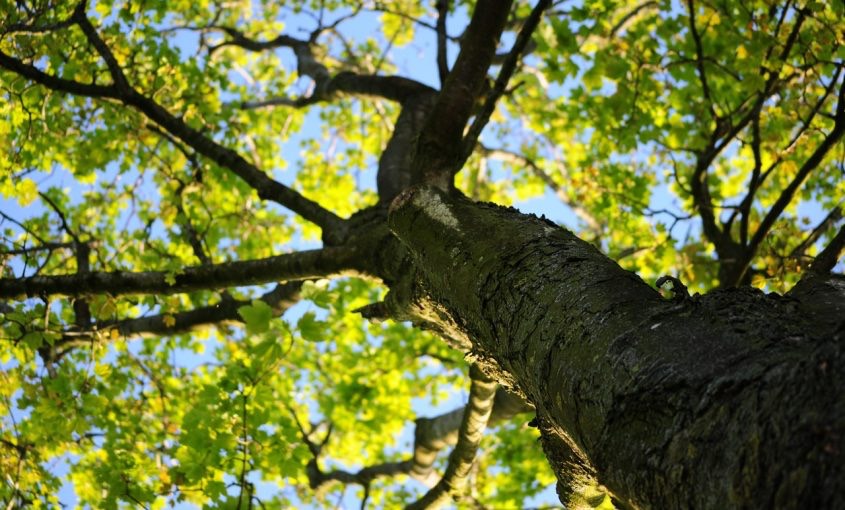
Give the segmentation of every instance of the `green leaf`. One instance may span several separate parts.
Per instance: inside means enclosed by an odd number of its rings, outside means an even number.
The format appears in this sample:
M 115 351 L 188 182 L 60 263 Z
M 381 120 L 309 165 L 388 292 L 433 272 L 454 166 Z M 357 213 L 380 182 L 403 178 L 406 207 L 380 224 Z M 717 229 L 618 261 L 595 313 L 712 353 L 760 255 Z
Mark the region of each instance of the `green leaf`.
M 24 335 L 23 340 L 24 343 L 33 349 L 37 349 L 41 347 L 43 343 L 43 335 L 39 332 L 29 332 Z
M 324 334 L 326 323 L 322 321 L 316 320 L 314 312 L 306 312 L 299 320 L 297 326 L 303 339 L 314 342 L 318 342 L 326 340 Z
M 273 317 L 273 312 L 269 305 L 262 301 L 258 300 L 254 300 L 251 305 L 242 306 L 237 309 L 238 313 L 243 319 L 246 325 L 247 334 L 251 335 L 266 332 L 269 328 L 270 321 Z
M 321 308 L 328 309 L 331 304 L 331 299 L 328 290 L 328 280 L 322 279 L 315 282 L 307 281 L 302 285 L 301 294 L 304 299 L 309 299 L 316 305 Z
M 281 358 L 283 354 L 282 344 L 283 338 L 275 334 L 275 329 L 273 332 L 267 333 L 261 341 L 254 347 L 254 352 L 262 364 L 271 364 Z

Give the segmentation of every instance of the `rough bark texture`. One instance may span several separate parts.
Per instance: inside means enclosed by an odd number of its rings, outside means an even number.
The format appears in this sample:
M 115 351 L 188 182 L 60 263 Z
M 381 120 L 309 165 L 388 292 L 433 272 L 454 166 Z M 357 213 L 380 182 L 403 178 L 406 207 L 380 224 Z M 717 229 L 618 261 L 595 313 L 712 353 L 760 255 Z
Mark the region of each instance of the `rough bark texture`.
M 402 193 L 391 206 L 390 227 L 409 250 L 417 269 L 405 290 L 388 297 L 388 306 L 450 335 L 499 380 L 521 391 L 536 408 L 545 450 L 559 477 L 562 497 L 594 475 L 624 504 L 640 508 L 833 508 L 845 506 L 845 412 L 842 337 L 845 333 L 845 280 L 840 277 L 809 277 L 785 297 L 749 289 L 724 290 L 680 300 L 666 300 L 645 283 L 569 232 L 543 220 L 510 209 L 447 196 L 434 188 L 415 188 Z

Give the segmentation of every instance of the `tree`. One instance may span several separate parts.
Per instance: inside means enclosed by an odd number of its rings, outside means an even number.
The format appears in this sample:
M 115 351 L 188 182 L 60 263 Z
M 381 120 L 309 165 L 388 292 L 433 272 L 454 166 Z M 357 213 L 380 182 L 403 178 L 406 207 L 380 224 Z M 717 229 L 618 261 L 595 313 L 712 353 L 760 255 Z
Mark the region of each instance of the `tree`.
M 519 506 L 548 479 L 532 434 L 535 427 L 562 501 L 595 507 L 836 508 L 845 505 L 845 353 L 845 279 L 834 271 L 845 244 L 842 217 L 845 119 L 844 6 L 834 2 L 582 2 L 436 1 L 433 6 L 397 0 L 385 2 L 147 2 L 6 2 L 0 40 L 0 79 L 5 100 L 3 193 L 28 210 L 2 213 L 4 242 L 2 376 L 3 497 L 7 507 L 54 505 L 63 475 L 72 481 L 79 501 L 98 507 L 162 505 L 169 500 L 240 508 L 328 502 L 326 494 L 358 484 L 362 505 L 433 507 L 454 499 L 474 506 Z M 412 445 L 395 444 L 403 425 L 413 420 L 411 398 L 439 395 L 466 375 L 471 382 L 466 406 L 433 418 L 415 418 Z M 391 49 L 415 43 L 415 37 L 437 40 L 425 63 L 441 83 L 435 86 L 398 72 Z M 565 206 L 568 227 L 506 206 L 548 190 Z M 375 172 L 376 191 L 356 181 Z M 261 481 L 282 481 L 287 489 L 273 491 Z M 368 34 L 366 23 L 378 19 L 380 34 Z M 503 423 L 494 435 L 482 435 L 493 422 Z M 297 167 L 293 180 L 281 172 L 288 164 Z M 403 487 L 404 475 L 424 483 Z

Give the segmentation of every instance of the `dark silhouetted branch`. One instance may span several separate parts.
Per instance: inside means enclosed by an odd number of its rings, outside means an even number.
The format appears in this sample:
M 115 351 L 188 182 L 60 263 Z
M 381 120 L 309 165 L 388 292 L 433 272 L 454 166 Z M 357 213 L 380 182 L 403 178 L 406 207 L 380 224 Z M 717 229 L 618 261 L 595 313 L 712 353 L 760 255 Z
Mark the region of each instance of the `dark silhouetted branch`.
M 695 64 L 702 90 L 703 99 L 707 102 L 708 109 L 712 118 L 718 120 L 718 116 L 715 110 L 704 66 L 705 58 L 701 38 L 696 25 L 695 10 L 695 6 L 693 0 L 688 0 L 687 3 L 689 11 L 689 21 L 690 33 L 694 41 L 696 52 L 696 57 Z
M 602 226 L 591 213 L 575 202 L 568 196 L 563 188 L 543 169 L 532 159 L 508 150 L 488 148 L 479 144 L 479 146 L 482 156 L 513 164 L 517 164 L 527 166 L 529 170 L 542 180 L 546 186 L 554 192 L 561 202 L 571 208 L 578 218 L 582 220 L 590 231 L 596 235 L 600 235 L 602 231 Z
M 0 66 L 53 90 L 87 97 L 117 100 L 140 111 L 148 118 L 204 156 L 236 174 L 256 190 L 260 198 L 275 201 L 325 229 L 343 230 L 343 220 L 323 207 L 277 181 L 250 163 L 236 152 L 219 144 L 188 125 L 154 101 L 129 86 L 109 49 L 83 16 L 75 13 L 75 18 L 95 48 L 103 57 L 115 82 L 108 86 L 86 84 L 53 76 L 0 51 Z M 79 19 L 86 20 L 80 23 Z
M 414 173 L 425 176 L 425 180 L 445 190 L 452 189 L 452 176 L 462 163 L 463 149 L 462 141 L 464 130 L 487 78 L 487 72 L 493 58 L 512 3 L 510 0 L 480 0 L 476 5 L 468 27 L 462 39 L 461 50 L 426 123 L 419 137 L 413 162 Z
M 437 39 L 437 62 L 439 75 L 441 86 L 445 83 L 449 73 L 448 62 L 447 30 L 446 25 L 446 21 L 449 10 L 449 0 L 437 0 L 436 7 L 438 14 L 436 27 Z
M 827 154 L 842 138 L 845 133 L 845 78 L 840 86 L 839 95 L 834 115 L 835 122 L 833 128 L 800 168 L 794 178 L 783 190 L 778 198 L 764 217 L 751 239 L 749 249 L 753 253 L 768 233 L 775 222 L 793 199 L 794 195 L 804 182 L 811 172 L 821 164 Z
M 551 0 L 539 0 L 520 29 L 512 48 L 505 58 L 493 87 L 488 95 L 482 108 L 476 115 L 474 120 L 463 140 L 463 159 L 456 171 L 460 169 L 475 149 L 477 141 L 483 129 L 489 121 L 499 99 L 504 93 L 508 83 L 517 66 L 519 60 L 531 38 L 534 31 L 541 19 L 544 11 L 551 5 Z
M 831 272 L 845 249 L 845 225 L 843 225 L 838 232 L 828 244 L 816 257 L 810 266 L 809 270 L 814 273 L 821 275 L 827 274 Z
M 353 247 L 329 247 L 323 249 L 303 251 L 254 260 L 188 267 L 176 273 L 160 271 L 134 272 L 91 272 L 82 274 L 0 279 L 0 298 L 18 299 L 28 296 L 66 295 L 73 296 L 107 293 L 114 296 L 126 294 L 170 294 L 200 290 L 220 289 L 230 287 L 262 284 L 279 281 L 327 277 L 350 272 L 357 257 L 357 250 Z
M 142 317 L 117 320 L 100 321 L 83 330 L 78 329 L 66 331 L 53 347 L 62 354 L 75 347 L 86 345 L 101 338 L 102 333 L 108 333 L 105 337 L 110 337 L 111 331 L 116 330 L 120 338 L 125 338 L 183 334 L 203 327 L 234 322 L 243 322 L 238 310 L 242 306 L 250 305 L 251 301 L 228 298 L 216 304 L 179 312 L 158 314 Z M 257 298 L 271 307 L 275 316 L 280 315 L 298 300 L 302 281 L 279 284 L 272 290 Z
M 831 210 L 826 216 L 809 234 L 803 241 L 790 252 L 790 257 L 796 259 L 801 259 L 806 257 L 806 251 L 820 238 L 823 233 L 837 222 L 843 217 L 843 210 L 841 205 Z

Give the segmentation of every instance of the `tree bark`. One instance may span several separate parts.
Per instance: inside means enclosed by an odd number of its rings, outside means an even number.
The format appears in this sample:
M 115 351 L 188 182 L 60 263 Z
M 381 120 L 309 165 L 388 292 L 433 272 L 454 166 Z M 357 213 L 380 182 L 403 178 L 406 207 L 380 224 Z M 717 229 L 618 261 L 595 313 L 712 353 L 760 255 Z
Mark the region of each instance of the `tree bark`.
M 809 277 L 785 297 L 746 288 L 715 291 L 703 296 L 663 298 L 653 288 L 569 232 L 545 220 L 496 205 L 475 203 L 428 186 L 405 190 L 391 205 L 389 227 L 410 252 L 415 269 L 404 282 L 394 283 L 385 305 L 394 312 L 441 331 L 499 381 L 519 391 L 535 406 L 545 452 L 558 477 L 562 501 L 595 476 L 624 505 L 636 508 L 836 508 L 845 506 L 845 398 L 845 367 L 841 343 L 845 330 L 845 277 Z

